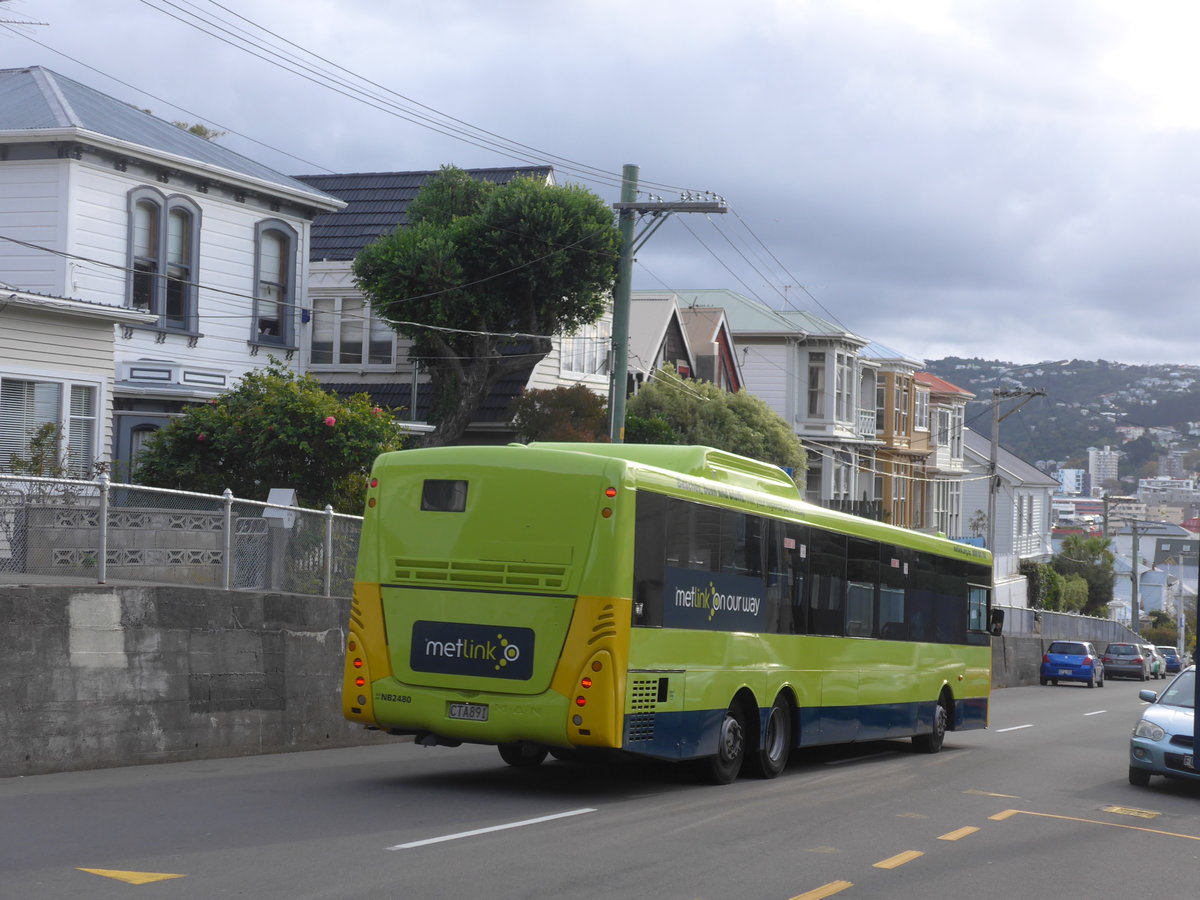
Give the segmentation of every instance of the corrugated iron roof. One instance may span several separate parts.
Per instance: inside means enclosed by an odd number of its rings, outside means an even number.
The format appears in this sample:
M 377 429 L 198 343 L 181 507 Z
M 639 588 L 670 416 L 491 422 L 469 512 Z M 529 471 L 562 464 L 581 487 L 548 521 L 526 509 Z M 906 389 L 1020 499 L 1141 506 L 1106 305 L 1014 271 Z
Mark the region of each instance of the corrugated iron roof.
M 231 150 L 217 142 L 199 137 L 169 122 L 43 67 L 0 69 L 0 133 L 76 129 L 101 135 L 159 152 L 185 158 L 233 172 L 260 182 L 320 196 L 313 186 L 283 174 Z
M 297 176 L 298 180 L 344 201 L 348 204 L 344 210 L 317 215 L 311 227 L 310 260 L 351 260 L 367 245 L 379 237 L 407 224 L 407 208 L 423 185 L 441 170 L 389 172 Z M 519 176 L 553 179 L 553 167 L 507 167 L 470 169 L 463 170 L 476 179 L 503 184 Z

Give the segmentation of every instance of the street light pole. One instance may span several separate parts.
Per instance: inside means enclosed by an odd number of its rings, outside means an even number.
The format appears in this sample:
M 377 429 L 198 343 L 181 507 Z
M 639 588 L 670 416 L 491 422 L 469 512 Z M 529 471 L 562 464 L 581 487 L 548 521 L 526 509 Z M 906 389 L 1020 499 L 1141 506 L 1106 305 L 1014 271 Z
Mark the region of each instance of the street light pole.
M 988 472 L 989 481 L 988 486 L 987 535 L 987 549 L 994 554 L 996 537 L 996 511 L 998 488 L 998 454 L 1000 439 L 1000 422 L 1019 409 L 1032 398 L 1046 395 L 1044 390 L 1016 390 L 992 389 L 992 422 Z M 1000 401 L 1013 398 L 1022 400 L 1002 416 L 999 412 Z

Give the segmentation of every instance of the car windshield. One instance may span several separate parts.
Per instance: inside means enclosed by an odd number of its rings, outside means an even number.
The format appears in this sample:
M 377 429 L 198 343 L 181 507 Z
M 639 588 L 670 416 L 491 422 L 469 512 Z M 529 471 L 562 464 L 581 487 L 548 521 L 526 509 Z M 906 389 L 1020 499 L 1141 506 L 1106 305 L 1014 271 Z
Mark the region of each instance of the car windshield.
M 1135 655 L 1135 650 L 1131 645 L 1123 644 L 1116 645 L 1111 645 L 1107 651 L 1110 655 L 1125 656 L 1130 656 Z
M 1176 648 L 1170 647 L 1163 647 L 1158 649 L 1164 656 L 1173 657 L 1177 656 L 1177 652 Z
M 1159 703 L 1191 709 L 1194 709 L 1195 699 L 1195 669 L 1183 673 L 1171 683 L 1158 700 Z
M 1080 655 L 1086 655 L 1086 648 L 1081 643 L 1061 642 L 1053 642 L 1048 649 L 1049 653 Z

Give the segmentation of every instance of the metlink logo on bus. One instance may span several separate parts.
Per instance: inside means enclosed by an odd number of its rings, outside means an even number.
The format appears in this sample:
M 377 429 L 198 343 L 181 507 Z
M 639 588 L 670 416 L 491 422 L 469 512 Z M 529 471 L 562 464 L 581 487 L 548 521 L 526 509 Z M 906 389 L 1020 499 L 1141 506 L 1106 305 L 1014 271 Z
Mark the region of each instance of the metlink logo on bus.
M 409 666 L 415 671 L 458 675 L 513 679 L 527 679 L 532 675 L 534 632 L 527 628 L 442 622 L 418 621 L 413 624 Z
M 714 630 L 759 630 L 765 613 L 764 587 L 760 578 L 684 569 L 666 566 L 664 575 L 663 624 L 669 627 Z

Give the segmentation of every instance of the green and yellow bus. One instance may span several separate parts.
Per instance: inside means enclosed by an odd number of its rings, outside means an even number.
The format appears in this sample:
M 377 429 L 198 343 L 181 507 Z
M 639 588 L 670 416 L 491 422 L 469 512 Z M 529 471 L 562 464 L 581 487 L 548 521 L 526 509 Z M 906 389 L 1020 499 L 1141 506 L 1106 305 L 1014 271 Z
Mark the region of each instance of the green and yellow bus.
M 372 467 L 349 625 L 342 706 L 347 719 L 428 745 L 495 744 L 505 762 L 521 767 L 602 749 L 694 764 L 713 783 L 730 783 L 744 767 L 766 778 L 780 774 L 793 747 L 904 737 L 926 752 L 939 751 L 946 731 L 987 725 L 991 662 L 991 554 L 980 548 L 820 508 L 803 501 L 791 477 L 777 467 L 711 448 L 650 445 L 537 443 L 526 445 L 427 448 L 383 454 Z

